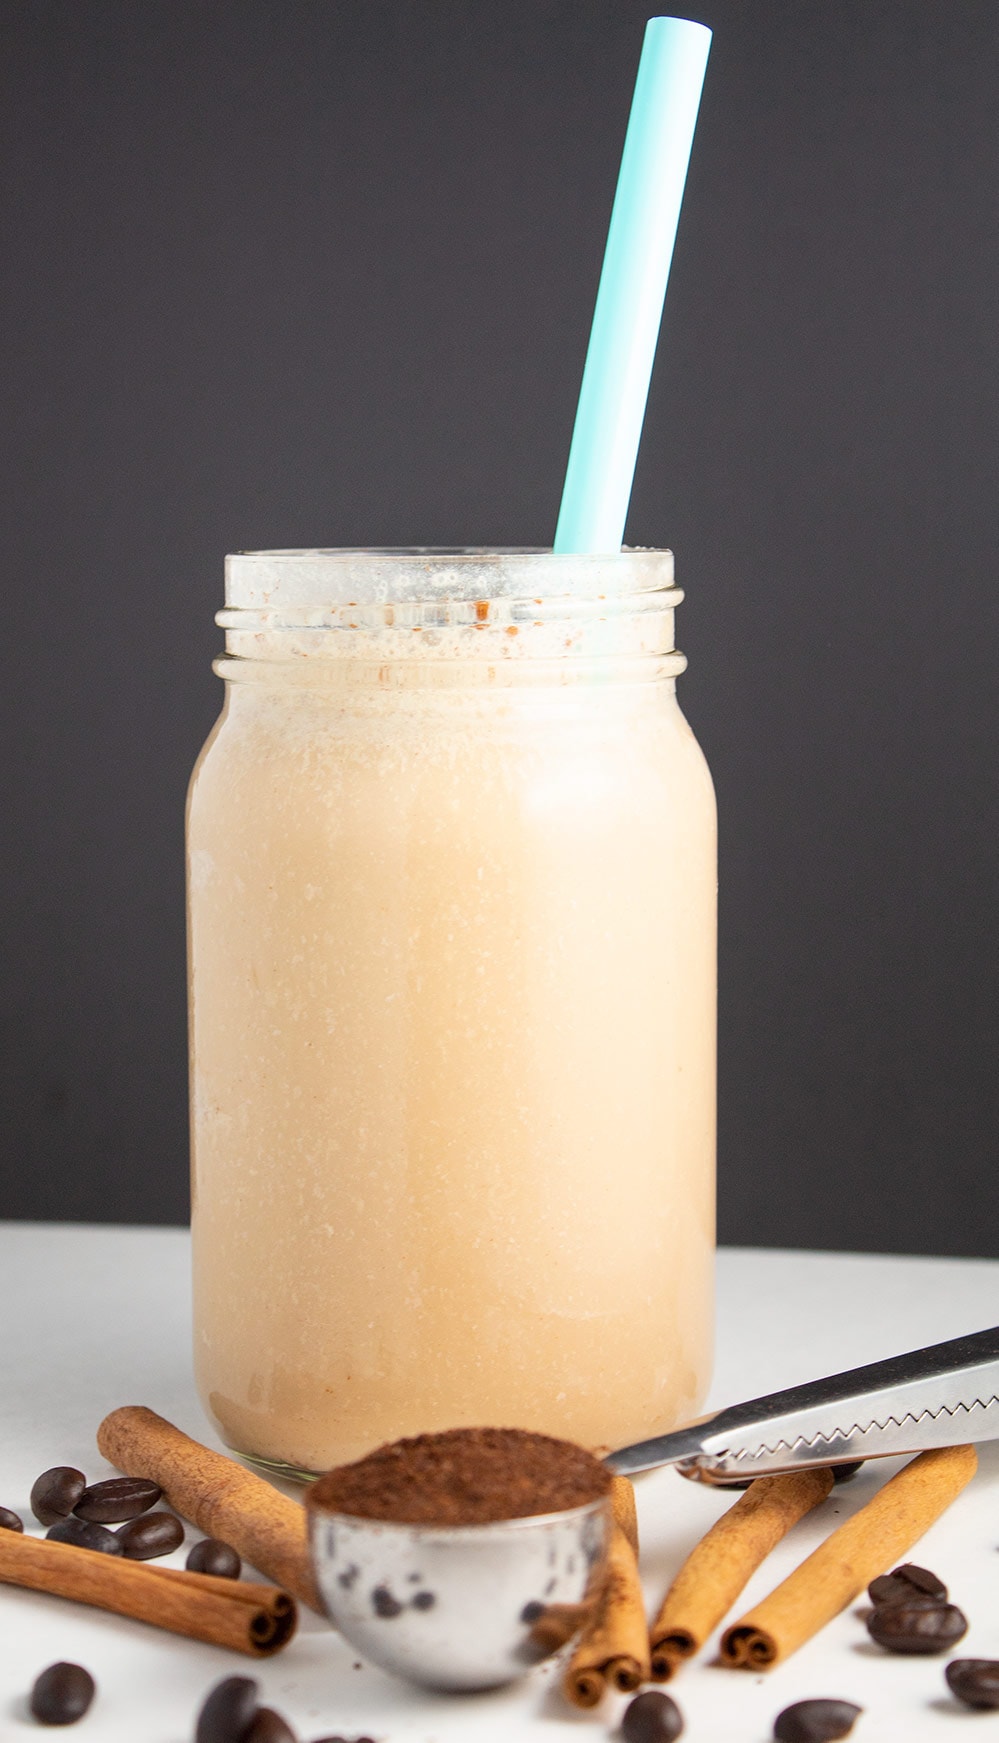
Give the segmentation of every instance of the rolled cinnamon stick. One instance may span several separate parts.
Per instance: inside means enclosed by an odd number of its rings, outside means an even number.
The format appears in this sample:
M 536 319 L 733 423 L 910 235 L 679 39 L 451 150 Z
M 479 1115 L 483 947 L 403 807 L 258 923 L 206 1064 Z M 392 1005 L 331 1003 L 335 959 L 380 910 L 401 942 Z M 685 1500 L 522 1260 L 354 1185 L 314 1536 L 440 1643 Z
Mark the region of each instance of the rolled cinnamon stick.
M 636 1557 L 639 1552 L 637 1514 L 634 1486 L 628 1478 L 614 1473 L 612 1477 L 611 1498 L 613 1518 L 627 1538 Z
M 298 1622 L 294 1599 L 281 1589 L 251 1582 L 227 1580 L 176 1569 L 158 1568 L 59 1542 L 0 1530 L 0 1582 L 68 1598 L 148 1623 L 178 1634 L 259 1657 L 275 1653 L 291 1639 Z
M 553 1653 L 568 1643 L 580 1631 L 587 1637 L 587 1627 L 597 1617 L 597 1601 L 595 1597 L 574 1605 L 549 1604 L 531 1626 L 532 1639 L 542 1652 Z M 612 1479 L 611 1508 L 613 1522 L 624 1534 L 636 1558 L 638 1554 L 637 1514 L 633 1483 L 626 1477 L 614 1475 Z M 602 1686 L 594 1693 L 594 1702 L 600 1698 Z
M 230 1543 L 245 1560 L 319 1613 L 325 1614 L 311 1568 L 304 1508 L 231 1459 L 202 1446 L 147 1407 L 133 1406 L 119 1408 L 106 1417 L 98 1429 L 97 1444 L 104 1458 L 128 1475 L 149 1477 L 159 1484 L 175 1510 L 208 1534 Z
M 829 1494 L 833 1487 L 832 1469 L 824 1468 L 758 1478 L 702 1538 L 683 1565 L 666 1594 L 651 1630 L 651 1674 L 654 1680 L 668 1680 L 682 1661 L 697 1652 L 731 1607 L 751 1575 L 790 1528 Z
M 976 1451 L 971 1445 L 923 1452 L 889 1480 L 866 1506 L 843 1524 L 760 1604 L 727 1630 L 721 1644 L 721 1662 L 731 1667 L 765 1670 L 789 1656 L 862 1592 L 872 1579 L 889 1569 L 924 1533 L 969 1482 L 977 1467 Z
M 564 1676 L 563 1687 L 568 1699 L 577 1707 L 591 1708 L 599 1702 L 607 1685 L 622 1692 L 634 1691 L 649 1675 L 649 1640 L 645 1609 L 635 1553 L 623 1529 L 615 1521 L 610 1538 L 607 1567 L 591 1620 L 581 1635 Z
M 551 1654 L 561 1649 L 577 1634 L 586 1632 L 589 1624 L 596 1620 L 600 1581 L 586 1595 L 580 1604 L 547 1604 L 530 1625 L 531 1642 L 543 1654 Z M 612 1478 L 611 1499 L 611 1529 L 620 1527 L 637 1559 L 638 1551 L 637 1515 L 633 1485 L 628 1478 L 616 1475 Z

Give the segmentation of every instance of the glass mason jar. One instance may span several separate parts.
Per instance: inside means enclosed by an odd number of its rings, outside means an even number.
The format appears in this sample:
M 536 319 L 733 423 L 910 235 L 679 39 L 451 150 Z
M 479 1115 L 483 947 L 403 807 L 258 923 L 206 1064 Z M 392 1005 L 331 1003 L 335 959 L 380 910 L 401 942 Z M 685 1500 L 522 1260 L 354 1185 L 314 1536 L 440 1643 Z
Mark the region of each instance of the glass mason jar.
M 190 1012 L 196 1370 L 203 1403 L 227 1444 L 253 1459 L 314 1473 L 404 1435 L 465 1425 L 517 1426 L 570 1438 L 600 1451 L 653 1435 L 697 1413 L 707 1387 L 711 1351 L 715 1096 L 716 825 L 711 776 L 676 700 L 673 558 L 667 550 L 571 557 L 542 550 L 261 551 L 227 559 L 223 712 L 195 768 L 188 804 Z

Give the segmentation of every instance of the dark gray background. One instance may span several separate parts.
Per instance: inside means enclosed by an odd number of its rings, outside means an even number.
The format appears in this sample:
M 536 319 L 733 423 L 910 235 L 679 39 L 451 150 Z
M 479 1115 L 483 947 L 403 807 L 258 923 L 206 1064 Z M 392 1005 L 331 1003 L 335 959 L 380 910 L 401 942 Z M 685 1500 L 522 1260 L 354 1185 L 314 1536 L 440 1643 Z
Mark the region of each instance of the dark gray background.
M 210 666 L 227 549 L 320 543 L 550 543 L 647 0 L 17 0 L 2 7 L 3 317 L 2 1051 L 0 1215 L 171 1222 L 187 1213 L 182 813 L 186 776 L 221 701 Z M 995 381 L 998 14 L 993 0 L 712 0 L 695 13 L 715 34 L 629 525 L 631 541 L 674 545 L 682 585 L 683 702 L 715 772 L 721 813 L 720 1234 L 731 1242 L 999 1254 L 994 1202 L 997 1119 Z

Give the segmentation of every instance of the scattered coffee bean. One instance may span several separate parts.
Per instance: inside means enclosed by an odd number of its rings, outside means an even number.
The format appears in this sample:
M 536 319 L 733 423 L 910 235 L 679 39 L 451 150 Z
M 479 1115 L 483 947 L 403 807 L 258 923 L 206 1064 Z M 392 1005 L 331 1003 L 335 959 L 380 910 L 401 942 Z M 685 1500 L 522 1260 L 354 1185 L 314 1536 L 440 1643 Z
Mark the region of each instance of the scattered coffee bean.
M 232 1546 L 219 1539 L 207 1538 L 201 1540 L 193 1546 L 186 1559 L 186 1569 L 201 1572 L 217 1577 L 239 1579 L 242 1566 L 240 1556 Z
M 45 1533 L 48 1539 L 111 1555 L 121 1555 L 124 1550 L 115 1532 L 102 1525 L 78 1519 L 72 1515 L 58 1521 Z
M 867 1620 L 868 1631 L 877 1644 L 892 1652 L 904 1654 L 933 1654 L 947 1650 L 965 1634 L 968 1626 L 967 1619 L 955 1605 L 941 1603 L 927 1596 L 920 1600 L 885 1603 L 876 1606 Z
M 57 1466 L 43 1472 L 36 1480 L 30 1492 L 30 1505 L 35 1518 L 44 1526 L 49 1526 L 70 1514 L 86 1488 L 86 1478 L 83 1473 L 72 1467 Z
M 862 1710 L 858 1705 L 838 1699 L 815 1698 L 797 1702 L 783 1710 L 774 1721 L 774 1736 L 778 1743 L 828 1743 L 848 1735 Z
M 23 1532 L 23 1523 L 20 1517 L 15 1512 L 0 1506 L 0 1529 L 6 1529 L 17 1532 Z
M 973 1708 L 988 1709 L 999 1709 L 999 1661 L 980 1659 L 955 1659 L 945 1667 L 945 1676 L 952 1693 L 965 1704 Z
M 146 1512 L 161 1499 L 162 1489 L 151 1480 L 140 1478 L 118 1477 L 87 1486 L 73 1510 L 77 1517 L 104 1524 L 128 1521 Z
M 621 1734 L 627 1743 L 671 1743 L 682 1733 L 684 1722 L 678 1706 L 670 1696 L 656 1691 L 648 1691 L 636 1696 L 626 1708 L 621 1721 Z
M 48 1725 L 66 1725 L 74 1723 L 84 1716 L 91 1704 L 95 1693 L 95 1680 L 83 1666 L 67 1662 L 59 1662 L 51 1665 L 38 1676 L 32 1688 L 29 1703 L 31 1713 L 40 1723 Z
M 948 1593 L 946 1586 L 934 1573 L 915 1564 L 904 1564 L 888 1574 L 875 1579 L 868 1587 L 868 1594 L 874 1604 L 878 1604 L 908 1600 L 917 1595 L 932 1597 L 946 1604 Z
M 259 1707 L 247 1731 L 243 1733 L 242 1743 L 298 1743 L 296 1733 L 282 1716 L 273 1709 L 266 1707 Z
M 258 1682 L 251 1678 L 232 1676 L 222 1680 L 211 1689 L 201 1708 L 196 1722 L 195 1743 L 241 1743 L 253 1720 L 257 1710 Z
M 850 1480 L 863 1467 L 864 1460 L 856 1460 L 840 1463 L 832 1466 L 832 1472 L 835 1484 Z
M 184 1528 L 180 1520 L 174 1515 L 165 1511 L 157 1511 L 140 1516 L 119 1527 L 115 1535 L 121 1546 L 121 1550 L 125 1558 L 142 1561 L 165 1555 L 179 1547 L 184 1538 Z

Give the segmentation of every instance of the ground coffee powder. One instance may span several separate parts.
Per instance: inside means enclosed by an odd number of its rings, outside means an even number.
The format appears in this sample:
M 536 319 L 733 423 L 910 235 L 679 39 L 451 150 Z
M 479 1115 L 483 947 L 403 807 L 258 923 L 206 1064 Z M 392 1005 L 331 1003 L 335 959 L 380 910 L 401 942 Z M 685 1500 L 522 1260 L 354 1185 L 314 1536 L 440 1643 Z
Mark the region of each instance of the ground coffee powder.
M 518 1429 L 466 1428 L 403 1439 L 380 1448 L 360 1460 L 332 1470 L 315 1483 L 310 1498 L 312 1504 L 355 1516 L 402 1523 L 469 1525 L 562 1511 L 596 1501 L 610 1493 L 611 1473 L 594 1455 L 570 1442 Z

